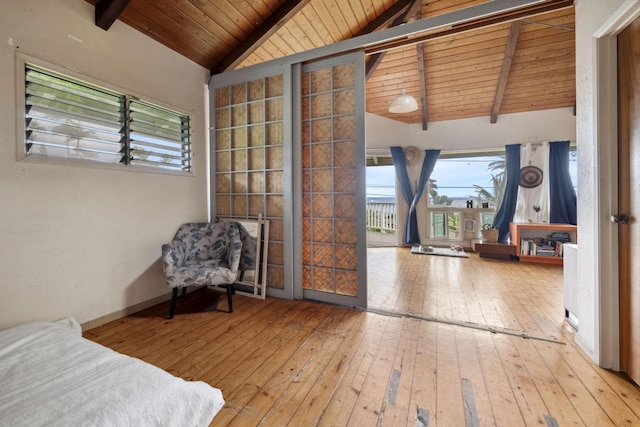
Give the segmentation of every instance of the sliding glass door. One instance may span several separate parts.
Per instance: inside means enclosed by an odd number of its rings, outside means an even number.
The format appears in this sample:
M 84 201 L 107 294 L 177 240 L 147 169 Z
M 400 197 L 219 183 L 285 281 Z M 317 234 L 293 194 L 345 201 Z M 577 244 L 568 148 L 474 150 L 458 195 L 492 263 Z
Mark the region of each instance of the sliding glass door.
M 214 76 L 210 82 L 211 110 L 211 148 L 210 152 L 212 217 L 221 218 L 256 219 L 260 217 L 269 220 L 267 294 L 287 298 L 303 298 L 361 307 L 366 306 L 366 229 L 364 119 L 364 55 L 360 53 L 307 64 L 282 64 L 270 67 L 258 66 Z
M 301 172 L 302 260 L 301 281 L 305 298 L 362 307 L 366 306 L 366 236 L 364 120 L 364 97 L 363 60 L 360 54 L 303 65 L 300 87 L 301 99 Z
M 211 143 L 211 184 L 211 210 L 213 218 L 236 219 L 265 219 L 269 221 L 268 242 L 264 242 L 267 252 L 266 285 L 271 294 L 287 297 L 292 297 L 291 280 L 286 280 L 287 269 L 290 277 L 292 268 L 286 254 L 291 252 L 292 230 L 284 225 L 292 222 L 291 207 L 292 193 L 286 189 L 290 187 L 291 175 L 290 149 L 291 143 L 290 120 L 286 119 L 285 112 L 289 112 L 291 107 L 285 100 L 290 91 L 288 73 L 281 69 L 268 69 L 261 73 L 240 74 L 229 81 L 222 80 L 212 81 L 211 116 L 212 120 Z

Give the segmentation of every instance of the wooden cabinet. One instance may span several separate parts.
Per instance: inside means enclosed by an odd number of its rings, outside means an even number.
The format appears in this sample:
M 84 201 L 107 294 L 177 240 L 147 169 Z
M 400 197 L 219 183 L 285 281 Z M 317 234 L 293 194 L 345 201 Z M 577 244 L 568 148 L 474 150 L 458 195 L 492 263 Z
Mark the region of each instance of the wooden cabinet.
M 531 247 L 539 247 L 537 242 L 548 239 L 551 234 L 557 232 L 569 234 L 571 243 L 577 243 L 577 226 L 568 224 L 544 224 L 522 223 L 510 223 L 510 237 L 512 245 L 516 245 L 516 254 L 521 262 L 526 262 L 563 265 L 563 258 L 560 253 L 549 254 L 548 250 L 544 251 L 540 250 L 540 253 L 545 253 L 545 255 L 538 254 L 538 250 L 530 250 Z M 523 248 L 523 244 L 528 246 Z

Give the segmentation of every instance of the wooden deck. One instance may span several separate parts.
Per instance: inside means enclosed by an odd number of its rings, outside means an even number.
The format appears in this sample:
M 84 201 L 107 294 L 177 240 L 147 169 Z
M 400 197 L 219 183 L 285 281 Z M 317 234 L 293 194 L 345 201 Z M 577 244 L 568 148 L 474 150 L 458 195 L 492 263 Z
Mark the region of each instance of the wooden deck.
M 396 234 L 375 232 L 367 231 L 367 247 L 371 248 L 378 247 L 397 247 L 397 240 Z
M 221 297 L 219 311 L 215 307 L 217 295 L 203 290 L 188 294 L 173 320 L 167 320 L 168 304 L 163 304 L 86 332 L 85 336 L 121 352 L 146 360 L 188 380 L 202 380 L 222 389 L 226 404 L 211 425 L 216 426 L 288 425 L 293 426 L 539 426 L 570 425 L 603 426 L 640 425 L 640 389 L 620 375 L 594 366 L 574 343 L 574 330 L 563 321 L 562 268 L 480 258 L 472 253 L 468 259 L 410 254 L 407 248 L 375 248 L 369 250 L 369 312 L 304 301 L 289 301 L 271 298 L 262 301 L 236 295 L 233 314 L 226 313 L 226 299 Z

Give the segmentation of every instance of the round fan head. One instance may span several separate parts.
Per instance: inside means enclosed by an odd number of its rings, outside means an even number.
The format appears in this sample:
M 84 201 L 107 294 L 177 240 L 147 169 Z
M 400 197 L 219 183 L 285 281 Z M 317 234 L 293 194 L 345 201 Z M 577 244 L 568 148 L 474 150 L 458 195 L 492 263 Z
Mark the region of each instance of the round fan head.
M 411 146 L 404 148 L 405 161 L 408 166 L 410 166 L 416 164 L 420 159 L 420 151 L 417 147 Z

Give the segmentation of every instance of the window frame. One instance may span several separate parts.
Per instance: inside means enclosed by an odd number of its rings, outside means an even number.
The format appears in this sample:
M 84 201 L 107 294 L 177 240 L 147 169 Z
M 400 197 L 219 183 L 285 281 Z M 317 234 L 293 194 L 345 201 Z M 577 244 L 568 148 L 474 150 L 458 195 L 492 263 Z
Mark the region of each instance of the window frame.
M 440 244 L 464 242 L 479 237 L 482 226 L 482 219 L 483 215 L 490 214 L 495 215 L 498 209 L 497 205 L 486 208 L 475 205 L 476 199 L 472 208 L 462 206 L 436 205 L 432 204 L 429 190 L 430 188 L 430 182 L 425 193 L 427 193 L 426 207 L 427 221 L 429 232 L 429 240 Z M 448 215 L 453 213 L 457 215 L 459 223 L 458 236 L 453 238 L 449 236 L 448 220 L 446 224 L 446 236 L 432 236 L 433 227 L 432 220 L 433 213 Z M 452 151 L 441 154 L 440 158 L 450 159 L 480 157 L 504 156 L 504 150 L 496 149 L 482 149 L 480 150 L 468 150 Z M 474 230 L 464 230 L 464 223 L 467 219 L 475 221 L 475 225 Z
M 193 117 L 182 108 L 179 108 L 135 92 L 85 75 L 76 70 L 59 66 L 22 53 L 16 52 L 15 71 L 16 93 L 16 158 L 19 162 L 53 164 L 63 166 L 70 166 L 152 173 L 186 176 L 194 176 L 196 172 L 196 153 L 194 141 Z M 73 80 L 127 97 L 189 118 L 189 128 L 190 170 L 181 170 L 141 165 L 105 162 L 83 159 L 38 155 L 28 155 L 26 148 L 26 80 L 25 71 L 29 65 L 59 74 Z
M 465 217 L 462 209 L 454 207 L 430 207 L 427 211 L 429 233 L 428 238 L 431 241 L 449 241 L 454 242 L 463 241 L 465 231 L 463 227 Z M 445 217 L 444 228 L 445 226 L 445 232 L 443 236 L 435 236 L 434 224 L 432 220 L 433 215 L 444 215 Z M 450 234 L 452 232 L 449 227 L 448 218 L 452 214 L 458 217 L 458 237 L 451 237 Z

